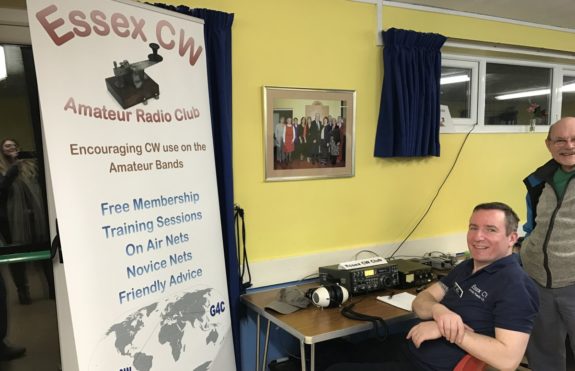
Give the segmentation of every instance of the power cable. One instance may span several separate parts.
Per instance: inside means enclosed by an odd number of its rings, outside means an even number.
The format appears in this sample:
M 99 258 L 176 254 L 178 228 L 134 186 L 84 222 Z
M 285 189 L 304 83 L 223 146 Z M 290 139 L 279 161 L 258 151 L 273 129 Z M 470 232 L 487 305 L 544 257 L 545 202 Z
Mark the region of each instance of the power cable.
M 459 159 L 463 149 L 470 135 L 477 125 L 475 123 L 467 133 L 459 149 L 455 159 L 452 165 L 437 191 L 426 210 L 420 219 L 413 228 L 399 245 L 389 257 L 390 258 L 394 256 L 395 254 L 404 244 L 418 227 L 425 218 L 426 217 L 446 182 L 449 178 L 457 163 Z

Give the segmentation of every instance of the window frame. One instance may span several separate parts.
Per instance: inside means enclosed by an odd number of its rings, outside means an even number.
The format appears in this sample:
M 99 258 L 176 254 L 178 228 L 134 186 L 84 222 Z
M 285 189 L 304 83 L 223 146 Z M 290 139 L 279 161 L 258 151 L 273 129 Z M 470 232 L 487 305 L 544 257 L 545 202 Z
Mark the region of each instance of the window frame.
M 473 130 L 474 133 L 530 133 L 529 123 L 517 125 L 485 125 L 484 119 L 485 111 L 486 68 L 488 63 L 494 63 L 523 66 L 549 68 L 552 74 L 551 79 L 550 110 L 549 124 L 557 121 L 561 116 L 561 109 L 562 97 L 561 88 L 564 75 L 575 77 L 575 60 L 570 64 L 555 63 L 542 60 L 527 60 L 515 54 L 509 57 L 498 57 L 461 54 L 454 52 L 444 52 L 442 56 L 442 67 L 455 67 L 470 68 L 471 65 L 476 64 L 478 68 L 472 68 L 470 103 L 470 119 L 452 119 L 452 125 L 441 128 L 440 133 L 465 133 Z M 549 125 L 538 125 L 533 132 L 540 133 L 547 133 Z
M 557 85 L 558 89 L 554 90 L 554 94 L 557 100 L 558 109 L 562 107 L 563 99 L 563 93 L 561 92 L 561 88 L 563 84 L 564 77 L 566 76 L 575 78 L 575 66 L 570 66 L 572 67 L 562 69 L 557 75 Z M 557 116 L 561 113 L 557 112 Z
M 470 87 L 470 91 L 469 100 L 470 98 L 469 118 L 451 118 L 452 124 L 459 125 L 473 125 L 477 120 L 477 114 L 478 92 L 477 88 L 478 84 L 478 73 L 479 65 L 478 61 L 472 61 L 461 59 L 442 58 L 441 66 L 444 67 L 468 69 L 471 70 Z

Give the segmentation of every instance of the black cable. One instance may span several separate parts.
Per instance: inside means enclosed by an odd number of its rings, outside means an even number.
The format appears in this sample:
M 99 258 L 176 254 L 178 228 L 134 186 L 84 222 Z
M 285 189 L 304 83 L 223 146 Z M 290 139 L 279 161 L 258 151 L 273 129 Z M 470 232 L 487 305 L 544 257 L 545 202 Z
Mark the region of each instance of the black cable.
M 393 257 L 395 254 L 403 245 L 409 238 L 425 218 L 429 212 L 439 194 L 446 182 L 449 178 L 457 163 L 459 159 L 463 149 L 471 133 L 475 128 L 478 124 L 474 124 L 471 129 L 467 132 L 465 137 L 459 149 L 455 159 L 451 167 L 430 203 L 428 207 L 420 219 L 413 228 L 399 245 L 389 257 Z
M 312 273 L 305 276 L 299 280 L 297 281 L 299 285 L 300 284 L 304 281 L 310 279 L 308 280 L 315 279 L 319 279 L 319 273 Z
M 346 306 L 341 309 L 341 313 L 344 317 L 355 320 L 372 322 L 375 333 L 376 338 L 380 341 L 384 341 L 388 337 L 389 333 L 389 329 L 387 324 L 385 320 L 381 317 L 373 316 L 362 313 L 357 312 L 352 309 L 356 303 L 353 303 Z
M 236 231 L 236 235 L 239 239 L 240 234 L 239 223 L 241 218 L 241 244 L 239 241 L 237 244 L 237 255 L 238 261 L 240 265 L 238 265 L 238 274 L 240 278 L 240 282 L 242 291 L 243 292 L 252 286 L 251 279 L 251 273 L 248 259 L 247 255 L 246 242 L 246 234 L 244 216 L 244 210 L 240 207 L 238 205 L 234 205 L 234 215 Z M 246 269 L 248 278 L 246 282 L 244 279 L 246 271 Z M 241 264 L 241 272 L 240 270 L 240 266 Z
M 50 245 L 50 258 L 52 261 L 59 252 L 59 261 L 62 265 L 63 263 L 63 257 L 61 247 L 61 243 L 59 233 L 58 221 L 57 219 L 55 220 L 56 234 Z
M 241 209 L 242 227 L 242 242 L 243 248 L 242 271 L 241 277 L 243 285 L 246 289 L 252 286 L 251 280 L 252 280 L 247 253 L 246 244 L 246 235 L 244 215 L 244 211 L 245 210 Z M 246 272 L 246 268 L 248 275 L 248 281 L 244 283 L 244 277 Z
M 361 254 L 365 252 L 368 252 L 372 254 L 377 257 L 379 257 L 378 253 L 375 252 L 371 250 L 370 250 L 365 249 L 360 251 L 355 254 L 354 259 L 358 259 L 356 258 Z

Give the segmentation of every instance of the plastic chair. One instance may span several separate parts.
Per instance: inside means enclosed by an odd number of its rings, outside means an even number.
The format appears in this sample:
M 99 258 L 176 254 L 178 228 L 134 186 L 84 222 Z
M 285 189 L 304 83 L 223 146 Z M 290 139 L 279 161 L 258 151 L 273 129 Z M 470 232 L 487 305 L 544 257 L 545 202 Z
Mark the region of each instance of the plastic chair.
M 484 371 L 487 365 L 486 363 L 474 357 L 469 354 L 467 354 L 460 360 L 456 366 L 453 371 Z

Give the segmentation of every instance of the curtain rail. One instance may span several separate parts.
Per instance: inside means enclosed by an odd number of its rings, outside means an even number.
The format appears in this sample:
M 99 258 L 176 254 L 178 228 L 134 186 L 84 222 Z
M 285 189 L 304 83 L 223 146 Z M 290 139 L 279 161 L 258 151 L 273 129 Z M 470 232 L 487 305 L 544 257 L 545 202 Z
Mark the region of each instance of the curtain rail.
M 546 57 L 550 58 L 565 59 L 573 61 L 575 60 L 575 52 L 571 52 L 558 50 L 516 45 L 510 44 L 485 42 L 463 39 L 449 38 L 444 45 L 444 47 L 450 47 L 466 49 L 483 50 L 507 53 Z

